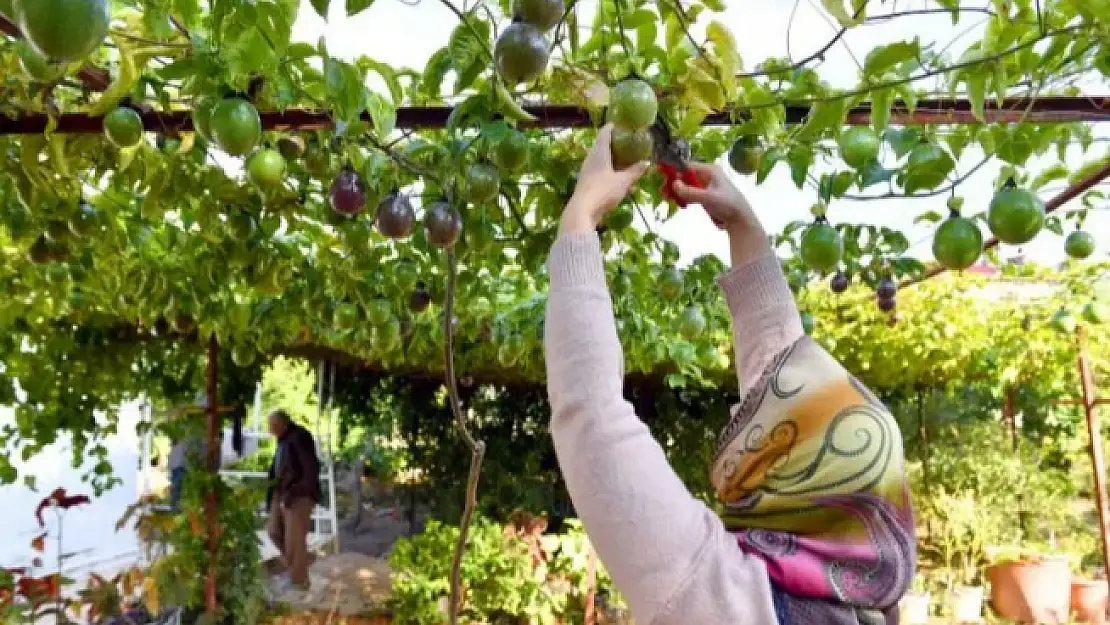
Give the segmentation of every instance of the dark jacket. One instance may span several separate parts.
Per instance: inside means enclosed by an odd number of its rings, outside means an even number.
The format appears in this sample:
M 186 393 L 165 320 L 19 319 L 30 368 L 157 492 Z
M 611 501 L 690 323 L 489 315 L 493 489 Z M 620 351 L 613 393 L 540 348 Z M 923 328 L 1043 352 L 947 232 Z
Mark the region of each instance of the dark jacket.
M 286 431 L 278 441 L 275 457 L 269 470 L 269 479 L 270 487 L 267 492 L 267 506 L 271 505 L 274 494 L 281 496 L 283 504 L 288 505 L 299 498 L 308 498 L 317 503 L 321 500 L 320 466 L 313 437 L 308 430 L 294 423 L 290 423 Z

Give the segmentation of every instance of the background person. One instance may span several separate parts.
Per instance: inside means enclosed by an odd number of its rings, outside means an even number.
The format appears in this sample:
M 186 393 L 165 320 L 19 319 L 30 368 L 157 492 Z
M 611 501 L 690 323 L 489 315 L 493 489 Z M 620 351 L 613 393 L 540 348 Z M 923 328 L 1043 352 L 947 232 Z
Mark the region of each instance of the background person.
M 270 486 L 266 497 L 270 514 L 267 530 L 270 538 L 281 554 L 283 568 L 288 571 L 288 581 L 298 590 L 304 591 L 309 588 L 308 569 L 310 562 L 307 542 L 312 510 L 321 499 L 320 468 L 314 439 L 308 430 L 293 422 L 289 414 L 280 408 L 269 415 L 269 429 L 277 441 L 274 458 L 269 471 Z
M 722 433 L 710 476 L 723 506 L 720 516 L 691 495 L 668 464 L 662 449 L 622 396 L 623 361 L 596 226 L 622 199 L 648 166 L 644 163 L 616 172 L 610 156 L 611 125 L 604 127 L 583 164 L 575 191 L 564 211 L 559 236 L 551 252 L 545 343 L 554 445 L 573 503 L 613 580 L 627 598 L 636 622 L 649 625 L 698 623 L 708 625 L 866 625 L 897 622 L 897 603 L 910 584 L 915 564 L 914 529 L 899 431 L 887 409 L 803 331 L 794 299 L 768 240 L 751 207 L 719 167 L 690 164 L 707 189 L 676 185 L 679 199 L 699 204 L 729 236 L 733 269 L 718 279 L 731 313 L 740 385 L 749 392 Z

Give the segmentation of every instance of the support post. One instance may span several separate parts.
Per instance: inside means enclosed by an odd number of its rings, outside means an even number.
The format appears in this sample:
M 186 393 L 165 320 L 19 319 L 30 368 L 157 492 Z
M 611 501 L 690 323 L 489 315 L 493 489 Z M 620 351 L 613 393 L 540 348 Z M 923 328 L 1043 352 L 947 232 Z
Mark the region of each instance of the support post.
M 1083 326 L 1077 328 L 1077 338 L 1079 357 L 1079 369 L 1083 403 L 1090 440 L 1090 452 L 1092 460 L 1097 508 L 1104 561 L 1108 581 L 1110 578 L 1110 531 L 1108 515 L 1107 490 L 1104 482 L 1105 464 L 1100 426 L 1095 409 L 1097 401 L 1094 395 L 1095 391 L 1091 369 L 1085 348 Z
M 221 447 L 219 434 L 220 430 L 217 390 L 218 370 L 218 343 L 214 334 L 209 337 L 207 356 L 206 385 L 206 412 L 207 438 L 205 466 L 211 480 L 218 479 L 218 472 Z M 218 546 L 217 494 L 215 487 L 210 487 L 206 496 L 205 505 L 208 561 L 208 569 L 205 587 L 205 604 L 207 613 L 214 615 L 218 611 L 217 594 L 217 568 Z

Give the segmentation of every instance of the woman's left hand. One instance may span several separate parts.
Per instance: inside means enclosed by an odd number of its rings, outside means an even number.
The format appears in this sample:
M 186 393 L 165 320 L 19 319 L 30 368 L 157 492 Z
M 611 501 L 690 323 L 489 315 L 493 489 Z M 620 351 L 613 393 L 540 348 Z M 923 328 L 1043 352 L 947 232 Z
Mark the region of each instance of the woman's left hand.
M 582 165 L 573 195 L 565 208 L 561 223 L 561 233 L 580 233 L 594 230 L 604 215 L 618 205 L 632 186 L 648 169 L 649 163 L 645 161 L 617 171 L 613 165 L 611 151 L 612 124 L 606 124 L 598 133 L 594 144 Z

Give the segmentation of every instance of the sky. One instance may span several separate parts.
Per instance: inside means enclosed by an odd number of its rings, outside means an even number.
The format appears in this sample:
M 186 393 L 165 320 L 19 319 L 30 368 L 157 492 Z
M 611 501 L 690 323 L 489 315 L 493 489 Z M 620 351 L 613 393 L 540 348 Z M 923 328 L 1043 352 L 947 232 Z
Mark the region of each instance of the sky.
M 363 54 L 394 65 L 422 69 L 428 57 L 445 43 L 459 20 L 437 0 L 422 0 L 414 7 L 395 0 L 378 0 L 369 10 L 347 19 L 342 1 L 334 0 L 327 23 L 305 2 L 294 28 L 294 39 L 313 42 L 325 36 L 330 54 L 350 60 Z M 901 39 L 919 37 L 924 45 L 935 41 L 940 47 L 956 39 L 950 50 L 956 56 L 979 36 L 982 28 L 978 16 L 968 15 L 955 28 L 947 15 L 926 15 L 852 29 L 826 56 L 826 62 L 818 68 L 822 78 L 837 86 L 854 86 L 859 74 L 853 56 L 861 60 L 871 48 Z M 747 69 L 767 58 L 787 56 L 787 33 L 795 3 L 788 0 L 750 1 L 733 0 L 726 11 L 714 17 L 731 27 Z M 932 224 L 913 225 L 913 217 L 930 209 L 945 213 L 945 197 L 925 199 L 889 199 L 865 202 L 837 200 L 830 207 L 829 216 L 832 221 L 875 224 L 900 229 L 915 243 L 909 254 L 930 261 Z M 732 180 L 745 192 L 768 232 L 779 232 L 785 224 L 798 219 L 809 219 L 809 210 L 818 197 L 812 188 L 796 189 L 784 164 L 780 164 L 762 185 L 756 186 L 752 179 L 735 175 Z M 727 259 L 727 241 L 697 209 L 684 211 L 665 223 L 651 225 L 656 231 L 678 244 L 685 262 L 709 252 Z M 814 0 L 799 0 L 789 36 L 791 57 L 802 58 L 822 47 L 838 29 Z M 993 162 L 968 179 L 957 191 L 965 198 L 965 214 L 981 211 L 988 207 L 999 167 Z M 1019 251 L 1029 258 L 1049 264 L 1064 260 L 1063 239 L 1047 231 Z M 1110 215 L 1093 210 L 1086 226 L 1099 240 L 1095 259 L 1107 260 L 1110 249 Z M 1106 148 L 1096 141 L 1086 158 L 1075 148 L 1066 163 L 1075 168 Z M 982 151 L 968 149 L 956 170 L 964 173 L 983 158 Z M 904 0 L 897 5 L 900 11 L 937 5 L 922 0 Z M 1045 159 L 1030 160 L 1029 170 L 1035 172 L 1056 161 L 1054 154 Z M 1110 137 L 1110 126 L 1096 129 L 1096 137 Z M 1015 256 L 1019 250 L 1003 246 L 1003 258 Z M 582 0 L 579 6 L 590 11 L 596 0 Z M 1047 200 L 1053 193 L 1045 192 L 1041 198 Z M 980 1 L 966 6 L 986 5 Z

